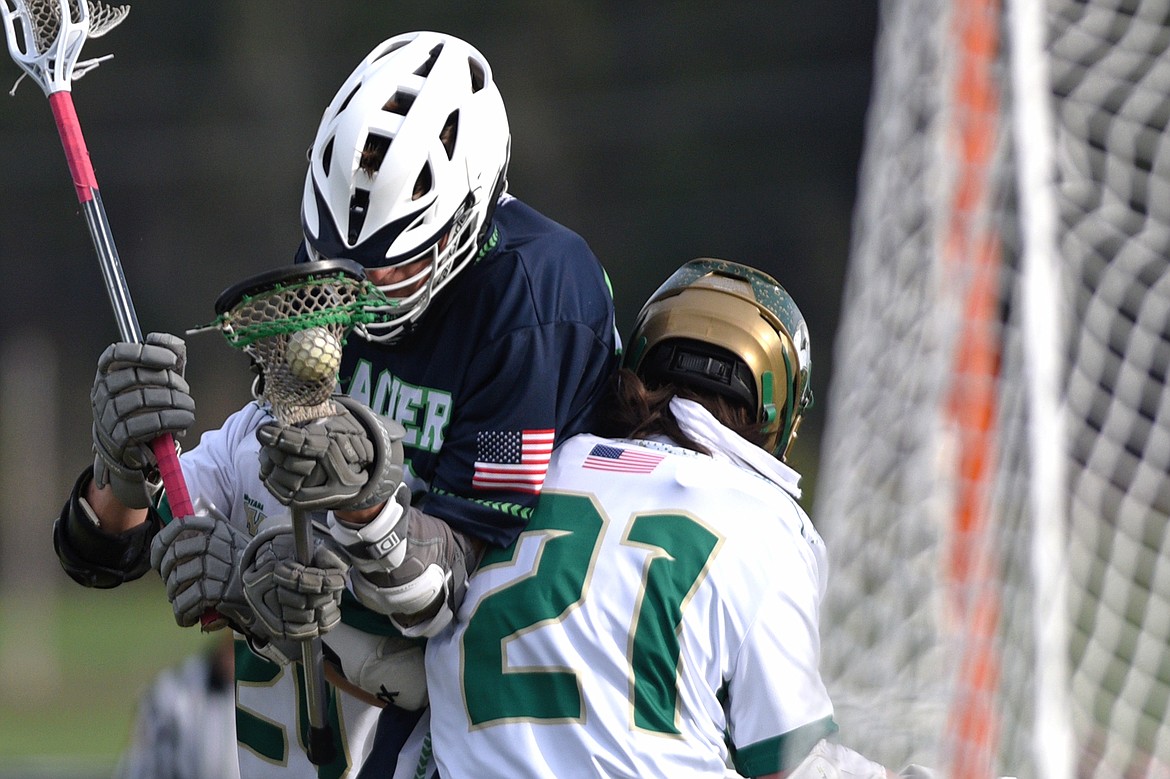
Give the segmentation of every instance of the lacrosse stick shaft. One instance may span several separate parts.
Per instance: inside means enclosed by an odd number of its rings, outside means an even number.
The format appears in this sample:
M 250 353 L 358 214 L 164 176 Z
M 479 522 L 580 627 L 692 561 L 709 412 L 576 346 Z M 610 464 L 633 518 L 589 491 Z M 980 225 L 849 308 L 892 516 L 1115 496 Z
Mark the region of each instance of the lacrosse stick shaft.
M 102 201 L 94 172 L 70 92 L 64 89 L 50 94 L 48 98 L 65 153 L 70 172 L 100 264 L 103 277 L 121 336 L 124 341 L 141 343 L 144 339 L 139 325 Z M 177 451 L 171 434 L 165 434 L 151 442 L 172 514 L 176 518 L 190 516 L 195 512 L 180 468 Z
M 307 745 L 307 754 L 311 762 L 317 765 L 329 763 L 333 756 L 333 744 L 331 728 L 326 722 L 327 706 L 323 651 L 321 641 L 318 637 L 301 641 L 302 662 L 305 674 L 305 690 L 309 723 L 309 733 Z M 312 558 L 312 529 L 310 517 L 303 511 L 293 510 L 292 515 L 295 548 L 298 562 L 310 566 Z
M 263 384 L 257 398 L 269 404 L 274 418 L 282 425 L 298 425 L 340 413 L 331 396 L 336 385 L 345 333 L 358 322 L 366 300 L 372 299 L 362 266 L 347 260 L 327 260 L 302 263 L 257 275 L 226 289 L 216 302 L 217 321 L 210 326 L 220 329 L 234 347 L 244 350 L 260 368 Z M 310 761 L 319 766 L 331 763 L 337 754 L 331 726 L 326 722 L 328 694 L 322 641 L 319 636 L 299 642 L 304 675 L 301 685 L 310 726 L 305 750 Z M 309 513 L 294 506 L 291 511 L 295 558 L 300 565 L 311 566 L 314 555 L 313 528 Z

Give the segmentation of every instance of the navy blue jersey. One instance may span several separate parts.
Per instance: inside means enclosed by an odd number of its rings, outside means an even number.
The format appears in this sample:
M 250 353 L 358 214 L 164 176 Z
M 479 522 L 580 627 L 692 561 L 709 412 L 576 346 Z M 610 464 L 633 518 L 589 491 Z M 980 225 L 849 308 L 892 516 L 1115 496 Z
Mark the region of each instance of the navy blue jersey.
M 345 347 L 340 377 L 342 390 L 405 425 L 404 445 L 413 487 L 427 491 L 416 505 L 461 531 L 498 545 L 508 545 L 525 525 L 542 487 L 553 444 L 590 428 L 593 414 L 616 363 L 617 343 L 612 295 L 601 264 L 580 236 L 513 198 L 504 196 L 496 210 L 485 253 L 445 286 L 413 329 L 397 343 L 386 346 L 351 335 Z

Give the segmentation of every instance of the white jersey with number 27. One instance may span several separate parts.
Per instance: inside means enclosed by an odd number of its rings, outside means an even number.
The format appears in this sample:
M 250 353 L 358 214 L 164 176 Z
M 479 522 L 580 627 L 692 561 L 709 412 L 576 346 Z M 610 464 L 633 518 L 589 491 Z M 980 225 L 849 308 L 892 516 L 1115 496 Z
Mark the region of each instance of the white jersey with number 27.
M 723 777 L 731 765 L 747 777 L 795 767 L 816 741 L 836 730 L 830 701 L 819 672 L 819 608 L 828 572 L 823 543 L 794 496 L 778 481 L 729 462 L 660 443 L 609 440 L 583 434 L 567 441 L 555 453 L 539 506 L 526 530 L 510 548 L 490 551 L 475 574 L 455 623 L 427 645 L 433 749 L 443 779 L 506 777 Z

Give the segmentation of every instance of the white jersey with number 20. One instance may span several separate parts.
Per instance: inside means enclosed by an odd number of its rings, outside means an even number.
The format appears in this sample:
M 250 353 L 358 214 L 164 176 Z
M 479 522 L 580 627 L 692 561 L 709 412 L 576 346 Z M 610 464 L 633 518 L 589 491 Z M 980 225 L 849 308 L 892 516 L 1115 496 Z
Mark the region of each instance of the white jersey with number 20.
M 582 434 L 566 442 L 555 454 L 538 509 L 524 534 L 508 549 L 490 551 L 476 573 L 454 624 L 427 645 L 433 749 L 443 779 L 506 777 L 675 777 L 724 776 L 731 765 L 748 777 L 794 767 L 817 740 L 833 732 L 832 706 L 819 672 L 819 608 L 828 572 L 823 543 L 794 496 L 778 481 L 739 466 L 662 443 L 617 441 Z

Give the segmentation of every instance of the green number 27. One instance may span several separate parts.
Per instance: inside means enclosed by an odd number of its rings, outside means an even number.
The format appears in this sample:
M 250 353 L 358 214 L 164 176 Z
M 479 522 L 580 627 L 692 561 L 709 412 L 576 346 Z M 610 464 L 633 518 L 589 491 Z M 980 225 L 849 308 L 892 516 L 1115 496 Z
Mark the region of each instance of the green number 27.
M 592 579 L 606 520 L 589 496 L 545 492 L 525 533 L 540 533 L 544 538 L 532 573 L 486 595 L 471 616 L 462 639 L 464 694 L 472 727 L 505 720 L 581 721 L 584 715 L 578 669 L 557 666 L 507 670 L 503 656 L 508 641 L 561 621 L 584 602 L 591 587 L 607 586 Z M 634 514 L 628 524 L 621 544 L 650 550 L 642 571 L 641 594 L 631 616 L 626 641 L 632 682 L 630 691 L 634 729 L 677 735 L 679 632 L 684 607 L 698 586 L 723 539 L 692 517 L 679 514 Z M 480 568 L 514 562 L 518 544 L 486 554 Z

